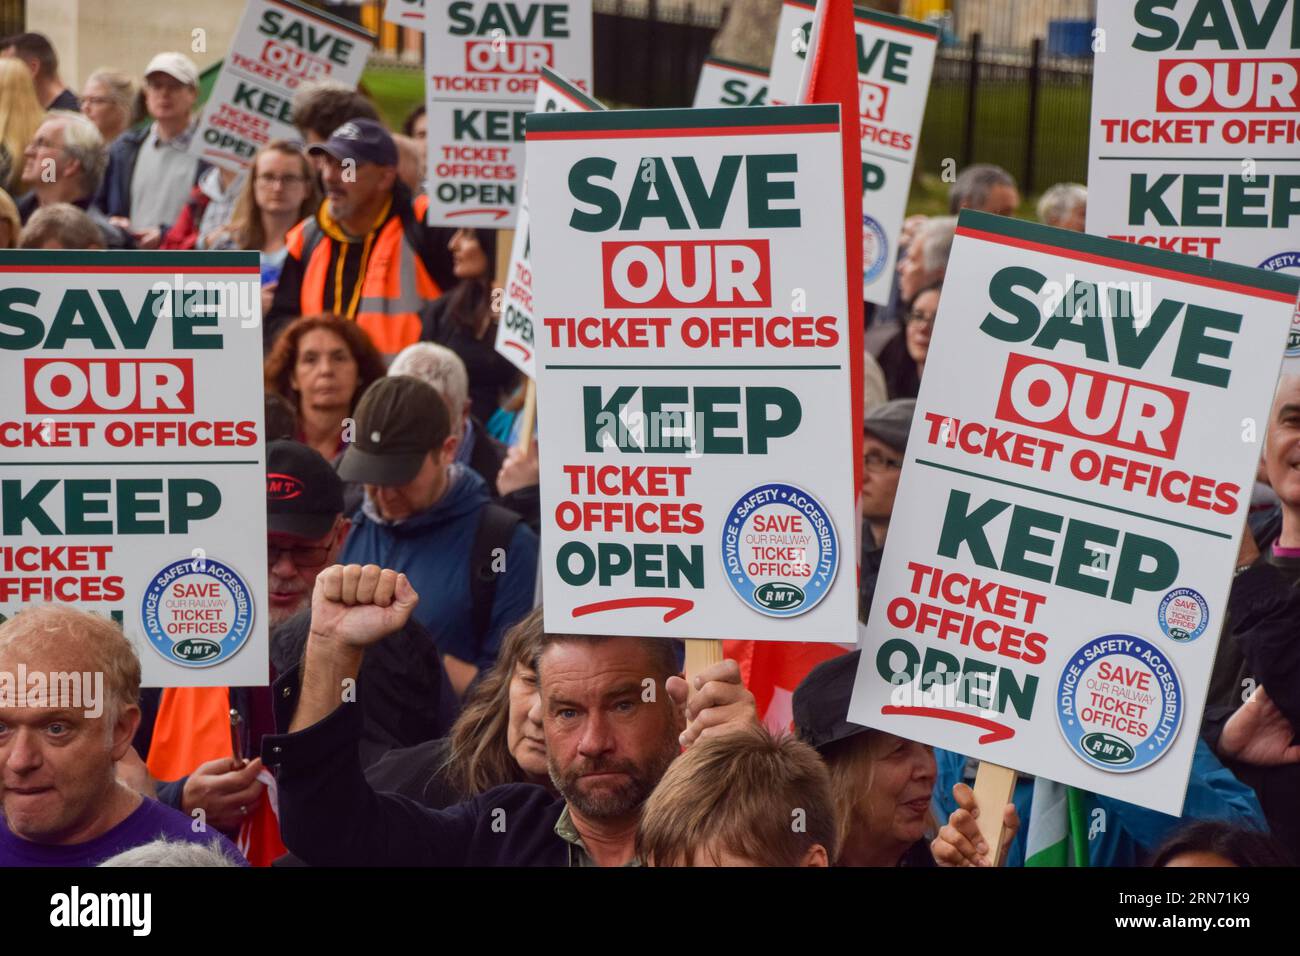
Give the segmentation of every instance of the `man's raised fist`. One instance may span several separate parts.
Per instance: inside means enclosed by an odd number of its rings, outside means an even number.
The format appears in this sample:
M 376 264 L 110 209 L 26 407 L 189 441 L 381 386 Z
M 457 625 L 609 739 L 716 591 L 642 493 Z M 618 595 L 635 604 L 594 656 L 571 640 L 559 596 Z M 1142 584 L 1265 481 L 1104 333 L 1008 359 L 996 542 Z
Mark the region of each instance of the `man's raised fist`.
M 373 565 L 354 565 L 334 565 L 321 572 L 316 579 L 311 606 L 311 634 L 313 638 L 356 647 L 366 647 L 399 630 L 405 625 L 418 601 L 418 595 L 405 575 Z

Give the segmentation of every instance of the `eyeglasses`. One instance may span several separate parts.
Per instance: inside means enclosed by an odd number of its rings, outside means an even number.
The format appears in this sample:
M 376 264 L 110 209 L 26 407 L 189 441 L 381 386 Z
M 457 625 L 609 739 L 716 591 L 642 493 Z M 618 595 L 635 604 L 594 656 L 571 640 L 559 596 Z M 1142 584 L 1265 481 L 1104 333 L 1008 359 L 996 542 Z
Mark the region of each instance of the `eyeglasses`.
M 933 326 L 936 317 L 935 313 L 927 313 L 916 310 L 908 312 L 906 318 L 906 322 Z
M 268 544 L 268 568 L 276 565 L 283 554 L 288 553 L 293 564 L 299 568 L 313 568 L 322 566 L 328 559 L 330 551 L 328 546 L 319 546 L 286 548 Z
M 64 149 L 63 145 L 54 143 L 42 137 L 35 137 L 29 144 L 35 149 L 46 149 L 62 151 Z
M 286 187 L 299 185 L 305 182 L 305 177 L 294 174 L 281 175 L 269 174 L 258 174 L 256 180 L 267 185 L 282 185 Z
M 108 105 L 112 105 L 115 101 L 109 97 L 89 96 L 81 96 L 81 103 L 84 105 L 89 105 L 93 107 Z
M 864 456 L 864 465 L 867 471 L 875 473 L 881 473 L 889 469 L 901 469 L 903 462 L 886 457 L 877 452 L 871 452 Z

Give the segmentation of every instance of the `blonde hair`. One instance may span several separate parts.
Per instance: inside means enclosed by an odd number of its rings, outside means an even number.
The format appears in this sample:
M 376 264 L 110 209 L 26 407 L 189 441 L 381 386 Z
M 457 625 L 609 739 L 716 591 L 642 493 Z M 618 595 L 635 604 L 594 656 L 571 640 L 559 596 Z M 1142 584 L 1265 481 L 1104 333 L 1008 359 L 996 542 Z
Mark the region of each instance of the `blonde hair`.
M 21 218 L 19 214 L 15 203 L 7 191 L 0 189 L 0 223 L 9 226 L 10 236 L 8 243 L 0 243 L 0 248 L 16 246 L 19 240 L 22 228 Z
M 108 618 L 62 605 L 47 604 L 28 607 L 0 625 L 0 658 L 9 657 L 29 661 L 55 644 L 77 654 L 80 659 L 78 668 L 104 674 L 105 693 L 104 710 L 110 724 L 114 724 L 124 708 L 139 704 L 141 667 L 134 649 L 117 624 Z
M 45 112 L 37 97 L 33 79 L 25 63 L 14 57 L 1 57 L 0 62 L 0 145 L 8 155 L 9 169 L 0 171 L 5 177 L 0 186 L 13 194 L 21 185 L 21 176 L 25 151 L 43 120 Z
M 834 803 L 837 822 L 837 845 L 843 848 L 857 817 L 866 813 L 873 779 L 876 759 L 875 745 L 880 736 L 873 730 L 866 730 L 826 746 L 823 754 L 829 771 L 831 795 Z
M 259 160 L 265 155 L 276 153 L 299 160 L 300 174 L 304 177 L 304 197 L 296 216 L 296 222 L 314 215 L 320 202 L 316 173 L 300 144 L 285 140 L 274 140 L 259 149 L 248 169 L 243 188 L 237 200 L 228 225 L 223 229 L 239 249 L 261 251 L 269 238 L 266 233 L 261 210 L 256 198 L 256 183 Z
M 659 866 L 691 866 L 697 851 L 708 850 L 719 863 L 718 852 L 722 849 L 762 866 L 798 866 L 816 844 L 822 846 L 833 860 L 839 844 L 828 770 L 815 749 L 789 735 L 775 736 L 758 725 L 721 736 L 700 740 L 672 763 L 644 806 L 636 840 L 638 857 Z
M 831 791 L 838 823 L 837 846 L 844 848 L 850 833 L 859 819 L 869 819 L 871 791 L 874 783 L 874 772 L 883 745 L 894 737 L 873 729 L 865 729 L 859 733 L 823 746 L 820 751 L 829 770 Z M 926 827 L 933 828 L 933 822 L 931 814 L 926 812 Z

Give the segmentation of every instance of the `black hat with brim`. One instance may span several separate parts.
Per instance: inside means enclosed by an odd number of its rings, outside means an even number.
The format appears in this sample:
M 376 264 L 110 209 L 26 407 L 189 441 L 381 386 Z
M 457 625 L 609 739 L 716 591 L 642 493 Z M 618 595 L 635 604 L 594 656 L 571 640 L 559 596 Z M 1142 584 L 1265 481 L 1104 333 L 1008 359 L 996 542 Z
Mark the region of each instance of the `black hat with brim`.
M 800 682 L 793 695 L 792 714 L 796 732 L 800 739 L 819 750 L 838 741 L 866 732 L 869 728 L 850 722 L 847 715 L 860 659 L 860 650 L 855 650 L 820 663 Z
M 338 474 L 344 481 L 362 484 L 390 486 L 405 485 L 414 479 L 421 469 L 427 453 L 405 453 L 383 454 L 364 451 L 353 444 L 347 448 L 338 466 Z
M 319 539 L 329 532 L 344 508 L 343 483 L 331 465 L 319 453 L 305 445 L 291 440 L 278 440 L 267 443 L 267 526 L 269 532 L 290 534 L 308 539 Z

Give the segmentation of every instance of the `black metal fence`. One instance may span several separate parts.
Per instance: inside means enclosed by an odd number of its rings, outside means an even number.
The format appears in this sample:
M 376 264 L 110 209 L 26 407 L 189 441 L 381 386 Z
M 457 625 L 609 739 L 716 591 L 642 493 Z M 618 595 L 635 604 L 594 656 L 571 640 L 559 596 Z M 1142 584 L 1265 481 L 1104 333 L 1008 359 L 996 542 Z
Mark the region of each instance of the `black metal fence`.
M 693 102 L 698 76 L 726 9 L 714 3 L 698 6 L 690 2 L 667 5 L 655 0 L 617 0 L 597 5 L 593 27 L 595 97 L 611 105 L 646 107 L 688 107 Z
M 1086 180 L 1095 0 L 950 0 L 948 10 L 933 19 L 942 31 L 920 143 L 917 173 L 941 175 L 948 160 L 958 168 L 974 162 L 996 162 L 1016 176 L 1026 194 L 1038 193 L 1055 182 Z M 692 103 L 701 66 L 727 13 L 727 0 L 595 0 L 593 31 L 595 97 L 614 107 L 683 107 Z M 415 34 L 388 26 L 381 33 L 381 50 L 394 62 L 418 61 L 421 51 Z M 378 27 L 378 5 L 368 18 Z
M 937 57 L 921 136 L 918 168 L 921 173 L 941 174 L 950 162 L 960 168 L 975 162 L 994 162 L 1014 174 L 1026 194 L 1039 192 L 1058 181 L 1086 181 L 1092 69 L 1091 47 L 1084 56 L 1049 54 L 1046 41 L 1034 37 L 1027 52 L 986 52 L 979 32 L 962 44 L 943 47 Z

